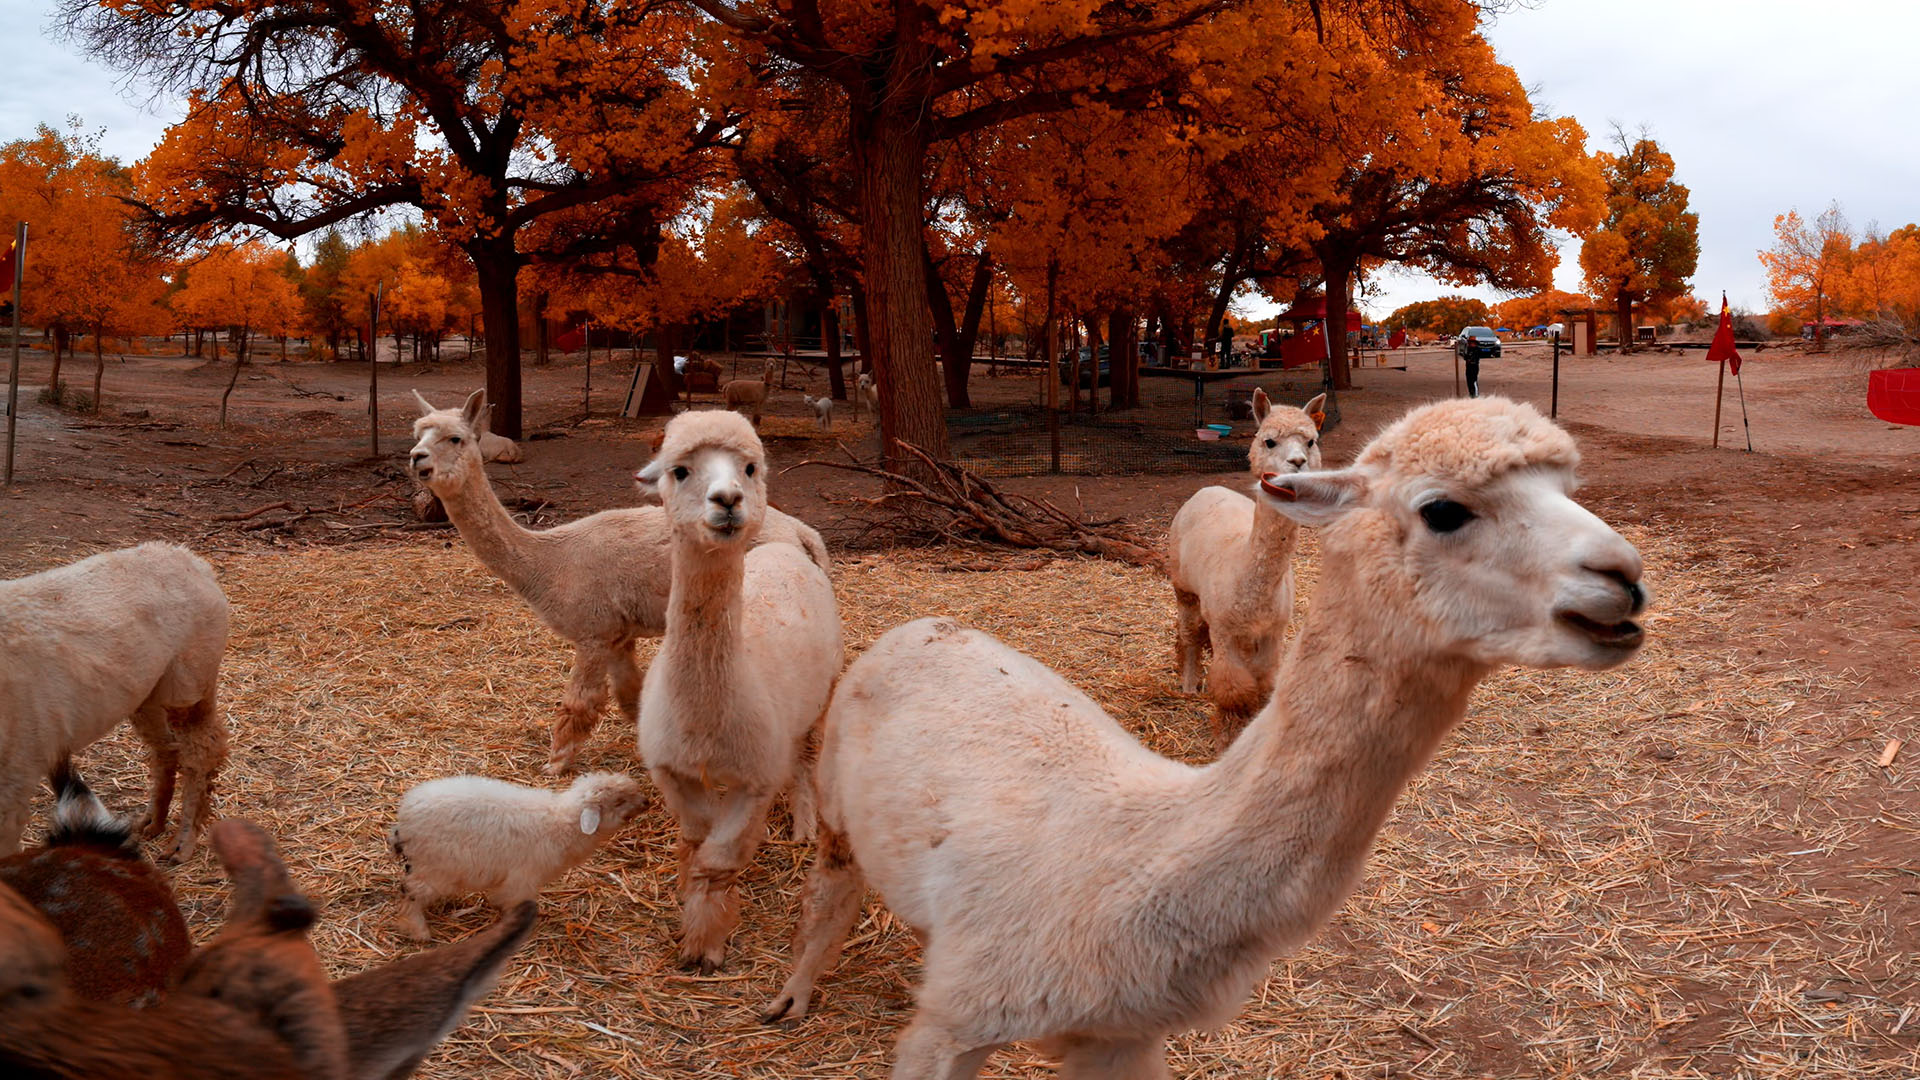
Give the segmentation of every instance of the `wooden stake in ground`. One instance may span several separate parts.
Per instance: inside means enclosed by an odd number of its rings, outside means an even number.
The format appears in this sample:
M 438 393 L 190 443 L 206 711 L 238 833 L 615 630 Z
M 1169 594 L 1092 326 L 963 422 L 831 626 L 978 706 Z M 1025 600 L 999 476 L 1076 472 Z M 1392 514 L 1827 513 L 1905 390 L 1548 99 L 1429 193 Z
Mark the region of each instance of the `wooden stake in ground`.
M 378 431 L 377 384 L 377 355 L 378 329 L 383 291 L 383 282 L 377 284 L 371 303 L 370 341 L 374 342 L 374 348 L 369 360 L 369 397 L 368 410 L 370 421 L 370 454 L 377 458 L 380 454 Z
M 1454 397 L 1459 397 L 1461 393 L 1461 368 L 1460 359 L 1457 347 L 1453 350 L 1454 370 Z
M 1719 443 L 1721 410 L 1726 364 L 1723 359 L 1719 364 L 1719 373 L 1716 386 L 1716 398 L 1713 428 L 1713 434 L 1712 447 L 1717 448 Z
M 1551 343 L 1552 355 L 1552 384 L 1550 414 L 1550 418 L 1557 419 L 1557 408 L 1559 384 L 1560 362 L 1560 341 L 1559 336 L 1556 332 L 1552 337 Z
M 16 432 L 18 424 L 18 393 L 20 350 L 20 318 L 21 292 L 28 226 L 24 221 L 17 225 L 16 236 L 10 254 L 8 270 L 12 279 L 11 359 L 10 363 L 7 404 L 8 424 L 4 468 L 4 484 L 11 486 L 14 470 Z

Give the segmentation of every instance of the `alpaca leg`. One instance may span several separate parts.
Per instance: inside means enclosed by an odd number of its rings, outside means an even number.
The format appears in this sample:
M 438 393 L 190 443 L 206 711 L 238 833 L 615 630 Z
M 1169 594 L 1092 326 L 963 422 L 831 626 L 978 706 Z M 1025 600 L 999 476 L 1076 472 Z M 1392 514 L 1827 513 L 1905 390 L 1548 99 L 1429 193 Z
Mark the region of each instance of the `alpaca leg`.
M 1212 725 L 1216 751 L 1224 751 L 1236 738 L 1265 702 L 1258 680 L 1238 656 L 1227 650 L 1216 649 L 1210 673 L 1210 689 L 1215 708 Z
M 798 1020 L 806 1014 L 816 980 L 835 963 L 861 910 L 865 886 L 847 837 L 822 823 L 815 858 L 804 887 L 801 912 L 793 942 L 793 969 L 779 995 L 762 1014 L 765 1022 Z
M 542 770 L 548 775 L 558 775 L 571 770 L 582 747 L 597 725 L 606 703 L 610 651 L 600 642 L 577 643 L 574 669 L 552 730 L 550 758 Z
M 637 663 L 633 640 L 615 644 L 609 656 L 609 669 L 614 703 L 626 721 L 637 732 L 639 709 L 639 699 L 643 684 L 643 674 Z
M 719 802 L 712 830 L 693 855 L 683 907 L 683 930 L 680 960 L 683 967 L 698 966 L 706 975 L 718 970 L 724 962 L 727 940 L 739 921 L 738 879 L 764 839 L 766 817 L 777 792 L 730 791 Z
M 1077 1040 L 1067 1045 L 1058 1075 L 1059 1080 L 1169 1080 L 1171 1074 L 1167 1066 L 1165 1036 L 1156 1036 L 1120 1041 Z
M 1206 632 L 1201 617 L 1197 594 L 1176 590 L 1176 656 L 1181 674 L 1182 693 L 1194 694 L 1200 691 L 1202 682 L 1201 645 Z
M 148 748 L 149 782 L 149 808 L 131 825 L 135 835 L 150 839 L 164 832 L 174 795 L 179 765 L 179 747 L 165 707 L 150 700 L 138 708 L 130 719 L 137 736 Z
M 998 1045 L 971 1046 L 956 1038 L 950 1028 L 920 1011 L 901 1034 L 896 1045 L 896 1059 L 891 1075 L 893 1080 L 973 1080 Z
M 438 896 L 430 886 L 409 877 L 402 883 L 402 901 L 397 920 L 403 932 L 412 940 L 422 942 L 431 941 L 431 932 L 426 919 L 426 909 Z
M 818 753 L 816 737 L 812 731 L 801 737 L 797 753 L 795 773 L 787 794 L 787 800 L 791 818 L 791 838 L 804 844 L 815 840 L 818 814 L 815 781 Z
M 168 845 L 165 857 L 169 862 L 182 862 L 191 856 L 199 838 L 211 818 L 210 803 L 213 780 L 228 757 L 228 727 L 217 711 L 214 696 L 210 694 L 207 698 L 185 709 L 170 711 L 169 718 L 179 756 L 182 792 L 180 820 L 173 841 Z

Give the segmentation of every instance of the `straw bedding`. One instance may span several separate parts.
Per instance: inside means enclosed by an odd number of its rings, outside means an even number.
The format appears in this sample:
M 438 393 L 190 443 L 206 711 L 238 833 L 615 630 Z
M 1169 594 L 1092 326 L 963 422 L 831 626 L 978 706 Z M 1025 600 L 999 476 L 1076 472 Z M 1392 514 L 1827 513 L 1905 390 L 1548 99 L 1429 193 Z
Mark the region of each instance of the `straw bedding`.
M 1176 1076 L 1912 1076 L 1920 1066 L 1913 1009 L 1913 930 L 1862 899 L 1912 868 L 1912 860 L 1847 852 L 1868 814 L 1920 842 L 1914 802 L 1873 802 L 1888 777 L 1834 735 L 1865 723 L 1872 708 L 1790 662 L 1747 667 L 1714 637 L 1734 626 L 1740 598 L 1724 583 L 1742 558 L 1637 534 L 1659 594 L 1646 655 L 1617 673 L 1505 673 L 1482 688 L 1463 727 L 1396 809 L 1360 890 L 1316 943 L 1285 961 L 1228 1028 L 1174 1040 Z M 471 771 L 535 783 L 571 653 L 457 543 L 436 537 L 338 548 L 213 554 L 236 611 L 223 695 L 236 730 L 217 812 L 256 819 L 276 836 L 297 881 L 325 905 L 316 946 L 337 972 L 350 972 L 407 950 L 390 923 L 396 874 L 381 838 L 401 793 L 425 778 Z M 812 1015 L 792 1029 L 759 1026 L 755 1011 L 781 984 L 806 850 L 785 840 L 784 819 L 746 877 L 745 919 L 723 974 L 702 979 L 674 968 L 671 822 L 656 811 L 543 894 L 537 934 L 488 998 L 421 1071 L 426 1077 L 881 1077 L 909 1005 L 918 949 L 909 935 L 871 902 L 839 970 L 823 980 Z M 1151 571 L 1110 562 L 894 552 L 843 559 L 835 572 L 852 655 L 891 625 L 925 614 L 952 613 L 1051 663 L 1159 750 L 1199 762 L 1207 744 L 1204 703 L 1176 692 L 1168 586 Z M 118 810 L 132 811 L 146 786 L 139 750 L 125 729 L 86 753 L 82 768 Z M 215 929 L 227 890 L 210 856 L 200 855 L 175 875 L 197 936 Z M 580 762 L 583 769 L 634 769 L 631 735 L 611 712 Z M 1052 1069 L 1028 1047 L 995 1056 L 987 1075 L 1041 1077 Z M 484 925 L 489 913 L 441 909 L 432 922 L 442 941 Z M 76 552 L 16 552 L 14 574 L 74 557 Z M 1315 571 L 1310 537 L 1302 564 L 1304 609 Z

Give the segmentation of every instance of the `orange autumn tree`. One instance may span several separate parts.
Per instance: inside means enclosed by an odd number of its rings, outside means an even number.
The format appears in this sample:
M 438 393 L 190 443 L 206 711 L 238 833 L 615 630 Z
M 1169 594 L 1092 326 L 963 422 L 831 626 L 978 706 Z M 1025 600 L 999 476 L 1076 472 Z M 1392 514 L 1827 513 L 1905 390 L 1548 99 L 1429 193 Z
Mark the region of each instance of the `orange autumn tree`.
M 1795 209 L 1774 219 L 1775 245 L 1757 256 L 1768 274 L 1769 292 L 1777 308 L 1813 321 L 1816 349 L 1824 349 L 1828 299 L 1845 272 L 1854 247 L 1850 227 L 1838 203 L 1834 202 L 1811 223 L 1804 221 Z
M 553 237 L 558 247 L 536 254 L 521 244 L 525 229 L 545 217 L 587 205 L 641 208 L 680 197 L 686 161 L 723 137 L 730 120 L 694 102 L 684 19 L 657 5 L 623 11 L 616 23 L 592 0 L 308 0 L 59 0 L 66 25 L 94 56 L 145 83 L 190 97 L 188 118 L 173 127 L 141 170 L 140 197 L 159 225 L 203 238 L 239 228 L 293 239 L 384 208 L 411 207 L 469 257 L 477 280 L 488 343 L 487 381 L 495 431 L 514 438 L 521 434 L 518 280 L 532 257 L 560 258 L 600 242 L 597 236 Z
M 1595 306 L 1592 298 L 1584 294 L 1555 289 L 1547 289 L 1524 296 L 1511 298 L 1497 305 L 1493 315 L 1502 324 L 1520 330 L 1562 321 L 1562 311 L 1587 309 Z M 1467 320 L 1449 328 L 1456 331 L 1462 326 L 1471 324 L 1474 320 Z
M 254 240 L 241 244 L 219 244 L 184 269 L 185 285 L 170 298 L 170 305 L 183 326 L 196 330 L 226 331 L 234 344 L 234 366 L 220 399 L 218 425 L 226 427 L 228 401 L 247 357 L 250 340 L 257 333 L 283 338 L 297 328 L 304 308 L 285 267 L 292 254 Z M 219 338 L 216 333 L 214 360 L 219 360 Z
M 396 336 L 396 358 L 401 334 L 414 337 L 416 358 L 437 347 L 445 333 L 464 324 L 479 307 L 472 275 L 458 264 L 458 253 L 416 224 L 406 225 L 351 249 L 337 278 L 333 303 L 350 319 L 365 324 L 370 317 L 370 301 L 378 288 L 381 299 L 381 330 Z
M 1514 71 L 1500 62 L 1476 26 L 1477 7 L 1437 0 L 1422 7 L 1415 32 L 1382 20 L 1354 19 L 1338 27 L 1337 47 L 1349 51 L 1351 89 L 1331 103 L 1324 121 L 1325 137 L 1347 163 L 1339 181 L 1313 211 L 1320 235 L 1311 244 L 1320 265 L 1330 323 L 1343 325 L 1355 274 L 1387 265 L 1413 266 L 1454 285 L 1486 284 L 1505 291 L 1536 289 L 1549 284 L 1556 257 L 1554 229 L 1584 236 L 1600 219 L 1604 190 L 1595 161 L 1584 151 L 1585 133 L 1573 119 L 1539 117 Z M 1333 388 L 1350 386 L 1345 334 L 1335 333 L 1330 342 Z
M 1633 305 L 1650 305 L 1664 310 L 1686 295 L 1699 255 L 1698 215 L 1688 210 L 1689 190 L 1674 180 L 1675 161 L 1650 138 L 1629 139 L 1623 130 L 1615 129 L 1615 151 L 1598 154 L 1607 187 L 1606 216 L 1600 228 L 1587 237 L 1579 256 L 1587 291 L 1614 304 L 1623 349 L 1633 347 Z
M 61 376 L 62 359 L 76 333 L 92 334 L 96 364 L 92 407 L 98 411 L 104 366 L 103 337 L 163 332 L 166 314 L 159 306 L 167 263 L 134 229 L 123 197 L 132 189 L 127 172 L 98 151 L 98 136 L 85 133 L 77 125 L 64 134 L 42 124 L 34 137 L 0 146 L 0 222 L 28 221 L 31 229 L 26 279 L 22 284 L 22 318 L 52 332 L 55 356 L 47 393 L 55 402 L 66 399 Z

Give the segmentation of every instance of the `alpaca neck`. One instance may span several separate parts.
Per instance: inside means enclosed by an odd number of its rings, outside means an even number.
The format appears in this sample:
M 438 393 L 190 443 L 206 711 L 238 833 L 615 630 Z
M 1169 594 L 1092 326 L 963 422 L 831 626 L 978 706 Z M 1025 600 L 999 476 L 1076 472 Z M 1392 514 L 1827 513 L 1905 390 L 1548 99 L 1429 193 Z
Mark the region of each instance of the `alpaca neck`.
M 483 564 L 524 598 L 537 590 L 541 584 L 535 568 L 538 562 L 539 535 L 522 527 L 512 519 L 494 493 L 483 466 L 475 462 L 462 483 L 452 492 L 438 494 L 448 514 L 463 538 Z
M 1457 659 L 1410 660 L 1394 644 L 1400 625 L 1391 621 L 1390 603 L 1370 595 L 1350 568 L 1328 562 L 1310 615 L 1277 671 L 1275 696 L 1222 758 L 1202 774 L 1178 832 L 1188 853 L 1165 888 L 1180 893 L 1185 907 L 1214 943 L 1231 942 L 1255 949 L 1261 963 L 1302 940 L 1331 915 L 1358 880 L 1376 835 L 1401 793 L 1464 714 L 1470 692 L 1489 669 Z
M 1298 540 L 1299 525 L 1256 498 L 1254 502 L 1254 518 L 1248 541 L 1248 555 L 1243 594 L 1267 604 L 1290 571 Z M 1291 612 L 1281 612 L 1282 617 L 1290 617 Z
M 735 641 L 743 605 L 745 543 L 716 550 L 676 538 L 672 552 L 672 575 L 663 654 L 670 654 L 670 669 L 688 676 L 679 684 L 702 687 L 707 694 L 733 685 L 731 674 L 737 650 Z

